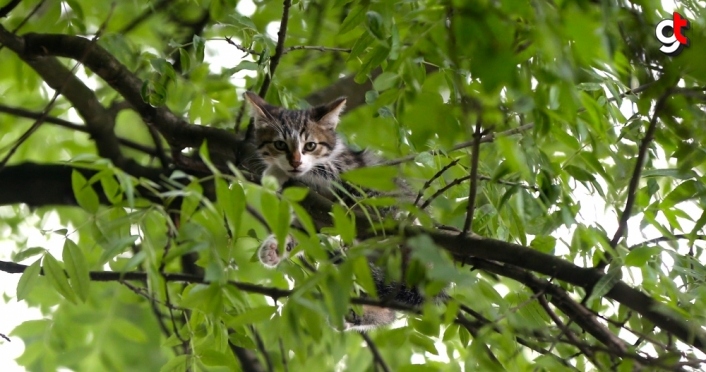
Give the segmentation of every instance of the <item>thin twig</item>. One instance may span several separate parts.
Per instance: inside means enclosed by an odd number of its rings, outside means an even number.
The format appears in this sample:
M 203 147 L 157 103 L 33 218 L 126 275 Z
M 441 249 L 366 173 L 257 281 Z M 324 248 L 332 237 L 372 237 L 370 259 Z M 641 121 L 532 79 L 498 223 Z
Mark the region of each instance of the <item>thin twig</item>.
M 283 366 L 284 372 L 288 372 L 288 365 L 287 356 L 286 356 L 284 347 L 283 342 L 281 336 L 278 341 L 280 350 L 281 358 Z
M 428 153 L 431 155 L 437 155 L 442 153 L 455 151 L 473 146 L 474 142 L 473 140 L 470 141 L 462 142 L 445 151 L 439 150 L 424 151 L 418 154 L 413 154 L 390 160 L 381 163 L 381 165 L 396 165 L 413 160 L 422 153 Z M 532 122 L 521 126 L 500 132 L 483 136 L 480 141 L 482 143 L 493 142 L 496 137 L 503 137 L 521 133 L 531 129 L 535 126 Z
M 119 283 L 123 285 L 139 296 L 143 297 L 151 302 L 167 307 L 170 307 L 175 310 L 182 311 L 187 311 L 187 309 L 171 304 L 165 303 L 157 299 L 153 296 L 149 294 L 146 288 L 142 288 L 135 286 L 128 282 L 120 279 Z
M 278 36 L 275 52 L 270 60 L 269 67 L 270 65 L 269 72 L 265 77 L 262 85 L 258 93 L 260 97 L 264 98 L 269 88 L 270 84 L 280 60 L 284 53 L 284 44 L 286 37 L 289 15 L 289 10 L 291 6 L 291 0 L 284 0 L 283 5 L 283 12 L 279 30 L 277 34 Z
M 450 182 L 445 186 L 436 191 L 433 195 L 428 198 L 419 208 L 423 209 L 427 207 L 438 197 L 445 193 L 449 189 L 466 181 L 471 179 L 470 175 L 455 179 Z M 532 190 L 534 191 L 538 191 L 537 187 L 520 183 L 502 180 L 494 180 L 499 184 L 515 187 L 519 187 Z M 493 179 L 491 177 L 483 175 L 479 175 L 477 179 L 482 180 L 490 181 Z
M 4 334 L 0 333 L 0 338 L 1 338 L 9 342 L 11 342 L 11 339 Z
M 140 15 L 135 18 L 128 24 L 123 27 L 118 33 L 123 35 L 131 31 L 158 11 L 167 6 L 172 0 L 161 0 L 152 6 L 151 1 L 148 5 L 148 8 L 143 11 Z
M 231 37 L 225 37 L 225 41 L 229 44 L 235 47 L 239 50 L 252 55 L 260 56 L 262 53 L 249 48 L 247 48 L 234 42 Z
M 361 332 L 360 335 L 365 341 L 368 347 L 373 355 L 375 361 L 380 367 L 384 372 L 390 372 L 390 370 L 372 339 L 365 332 Z
M 22 21 L 13 29 L 11 33 L 14 34 L 27 23 L 32 16 L 43 6 L 46 0 L 43 0 L 38 3 Z
M 632 212 L 633 206 L 637 197 L 637 191 L 643 166 L 647 157 L 647 151 L 652 141 L 657 125 L 658 117 L 663 108 L 666 101 L 671 94 L 671 90 L 667 90 L 658 100 L 655 106 L 654 112 L 649 124 L 648 128 L 638 150 L 638 154 L 632 176 L 629 183 L 627 200 L 623 211 L 620 218 L 618 227 L 613 238 L 610 243 L 611 248 L 615 248 L 622 237 L 626 234 L 627 224 Z M 606 253 L 605 259 L 600 262 L 598 267 L 605 267 L 611 259 L 610 254 Z
M 314 46 L 301 45 L 297 46 L 287 47 L 283 52 L 283 55 L 293 51 L 300 50 L 312 50 L 324 52 L 328 51 L 337 52 L 350 53 L 352 49 L 348 48 L 329 47 L 321 46 Z
M 664 236 L 648 240 L 628 247 L 628 250 L 632 250 L 639 247 L 653 244 L 663 242 L 667 242 L 686 239 L 702 240 L 706 240 L 706 235 L 677 234 L 672 236 Z
M 161 165 L 165 169 L 169 168 L 171 162 L 169 157 L 168 157 L 161 138 L 159 131 L 153 126 L 148 124 L 147 127 L 151 137 L 155 146 L 156 153 Z
M 471 229 L 473 219 L 478 182 L 477 173 L 479 164 L 480 142 L 483 135 L 481 121 L 479 117 L 476 123 L 474 135 L 474 143 L 471 156 L 471 163 L 470 184 L 466 217 L 462 233 L 464 235 L 468 233 Z
M 272 361 L 268 352 L 267 351 L 263 341 L 259 334 L 253 326 L 250 326 L 249 329 L 253 333 L 256 343 L 258 349 L 262 354 L 265 360 L 267 367 L 268 372 L 274 372 L 274 367 Z
M 416 206 L 422 197 L 425 190 L 429 188 L 434 181 L 440 177 L 449 169 L 457 164 L 462 158 L 457 158 L 445 166 L 427 181 L 425 183 L 420 190 L 414 202 Z
M 539 304 L 543 307 L 545 311 L 554 322 L 564 335 L 565 333 L 569 339 L 578 344 L 576 345 L 587 358 L 600 370 L 602 370 L 602 365 L 596 360 L 595 356 L 592 351 L 584 347 L 577 338 L 573 331 L 567 327 L 551 308 L 544 295 L 538 297 Z
M 50 116 L 45 116 L 44 122 L 85 133 L 90 133 L 90 130 L 86 126 L 76 123 L 71 122 L 66 120 Z M 11 107 L 0 104 L 0 112 L 1 112 L 13 115 L 38 120 L 42 115 L 42 113 Z M 155 149 L 145 146 L 136 142 L 118 137 L 119 142 L 126 147 L 143 152 L 150 155 L 157 156 Z

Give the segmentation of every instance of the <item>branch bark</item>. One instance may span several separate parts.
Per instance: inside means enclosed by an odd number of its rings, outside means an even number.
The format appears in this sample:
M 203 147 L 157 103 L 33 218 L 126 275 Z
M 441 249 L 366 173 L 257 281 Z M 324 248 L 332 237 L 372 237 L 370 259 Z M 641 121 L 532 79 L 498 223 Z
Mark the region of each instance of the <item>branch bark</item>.
M 21 37 L 13 35 L 0 27 L 0 41 L 14 51 L 29 64 L 39 72 L 45 80 L 52 77 L 47 75 L 65 68 L 55 59 L 47 56 L 65 57 L 78 60 L 83 58 L 83 63 L 125 98 L 146 123 L 154 125 L 173 148 L 199 147 L 206 139 L 210 150 L 227 160 L 234 160 L 239 150 L 243 147 L 242 140 L 232 133 L 221 129 L 197 125 L 192 125 L 173 113 L 166 107 L 154 107 L 144 102 L 141 96 L 142 81 L 138 78 L 100 45 L 96 45 L 89 49 L 90 40 L 78 36 L 47 34 L 28 34 Z

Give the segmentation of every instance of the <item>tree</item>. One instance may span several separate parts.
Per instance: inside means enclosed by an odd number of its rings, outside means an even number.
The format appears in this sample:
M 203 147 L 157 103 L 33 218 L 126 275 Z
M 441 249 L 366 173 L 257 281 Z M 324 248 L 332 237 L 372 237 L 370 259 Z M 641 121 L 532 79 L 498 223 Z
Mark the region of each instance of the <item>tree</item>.
M 222 0 L 109 2 L 74 0 L 64 2 L 11 0 L 0 9 L 3 101 L 0 105 L 0 203 L 8 237 L 20 242 L 11 262 L 0 262 L 3 275 L 21 274 L 15 298 L 41 309 L 46 319 L 26 322 L 6 335 L 24 340 L 27 349 L 17 361 L 33 372 L 58 369 L 155 371 L 376 370 L 699 370 L 706 349 L 703 247 L 704 164 L 705 16 L 696 0 L 680 2 L 680 12 L 691 21 L 690 46 L 677 56 L 662 55 L 653 29 L 662 18 L 670 18 L 658 1 L 465 2 L 461 1 L 271 1 L 255 3 Z M 348 108 L 339 129 L 353 145 L 370 148 L 388 159 L 384 165 L 352 172 L 346 179 L 367 188 L 389 190 L 394 176 L 404 177 L 418 194 L 412 202 L 386 197 L 363 198 L 355 207 L 341 205 L 298 185 L 280 193 L 244 166 L 254 151 L 244 139 L 248 122 L 241 96 L 246 89 L 286 107 L 305 107 L 348 96 Z M 372 288 L 366 253 L 384 252 L 378 264 L 390 278 L 418 285 L 429 299 L 451 283 L 448 299 L 419 308 L 359 294 Z M 364 333 L 334 331 L 345 314 L 365 303 L 401 310 L 404 315 L 396 327 Z M 297 234 L 306 255 L 268 271 L 258 263 L 254 251 L 268 232 Z M 66 237 L 60 255 L 21 243 L 29 228 L 40 232 L 47 217 L 56 215 L 64 228 L 44 232 Z M 350 245 L 343 263 L 329 263 L 325 236 L 337 236 Z M 375 213 L 392 203 L 419 220 L 421 226 Z M 237 52 L 237 60 L 223 60 L 220 72 L 207 54 L 218 47 L 220 54 Z M 586 205 L 605 209 L 605 221 L 583 218 Z M 627 244 L 651 230 L 661 235 L 634 245 Z M 407 261 L 398 248 L 402 242 L 411 249 Z

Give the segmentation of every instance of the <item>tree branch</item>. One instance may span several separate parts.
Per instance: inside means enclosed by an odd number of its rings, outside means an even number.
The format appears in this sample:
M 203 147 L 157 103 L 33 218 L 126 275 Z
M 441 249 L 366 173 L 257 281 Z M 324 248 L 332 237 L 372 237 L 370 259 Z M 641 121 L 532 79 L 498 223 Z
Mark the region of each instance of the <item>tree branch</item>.
M 540 304 L 544 309 L 545 311 L 554 322 L 564 335 L 565 333 L 569 339 L 578 344 L 580 343 L 574 332 L 567 327 L 556 314 L 551 308 L 545 297 L 543 295 L 538 298 Z M 595 356 L 592 351 L 586 348 L 582 345 L 577 345 L 580 351 L 597 367 L 601 370 L 603 366 L 595 359 Z
M 85 133 L 90 133 L 89 129 L 84 125 L 72 122 L 62 119 L 50 116 L 45 116 L 44 122 L 56 125 L 62 127 Z M 41 117 L 42 113 L 7 106 L 0 104 L 0 112 L 20 117 L 23 117 L 37 120 Z M 118 137 L 118 142 L 123 146 L 154 156 L 158 156 L 157 150 L 130 140 Z
M 43 49 L 34 44 L 30 35 L 19 37 L 9 32 L 0 25 L 0 42 L 15 52 L 18 56 L 35 70 L 52 89 L 60 92 L 67 99 L 83 118 L 95 141 L 99 156 L 110 159 L 114 164 L 132 175 L 154 179 L 158 178 L 161 171 L 143 166 L 123 156 L 120 149 L 118 140 L 113 131 L 114 118 L 106 108 L 102 106 L 93 92 L 59 61 L 52 57 L 37 57 L 42 53 L 32 52 L 33 48 Z M 105 51 L 92 41 L 84 38 L 70 37 L 82 41 L 81 47 L 75 50 L 74 59 L 87 65 L 91 58 L 99 49 Z M 60 35 L 47 35 L 49 39 L 60 44 L 48 47 L 60 48 L 65 47 L 69 48 L 73 45 L 64 45 L 63 41 L 67 37 Z
M 468 202 L 466 214 L 466 218 L 464 223 L 463 230 L 461 234 L 464 235 L 470 231 L 473 219 L 478 182 L 477 172 L 478 173 L 480 147 L 480 141 L 483 135 L 482 131 L 480 118 L 478 118 L 475 128 L 472 152 L 471 157 L 471 163 L 470 180 L 471 184 L 469 189 Z
M 0 9 L 0 18 L 4 18 L 16 7 L 17 7 L 22 0 L 13 0 L 1 8 Z
M 365 341 L 372 354 L 375 361 L 380 367 L 384 372 L 390 372 L 390 370 L 379 351 L 377 347 L 373 341 L 367 333 L 361 332 L 361 336 Z
M 587 289 L 594 285 L 603 275 L 599 270 L 579 267 L 570 262 L 534 249 L 503 241 L 475 236 L 461 236 L 441 230 L 430 231 L 416 226 L 409 226 L 402 230 L 405 236 L 409 237 L 426 234 L 438 245 L 451 253 L 453 258 L 459 262 L 468 262 L 474 258 L 485 259 L 546 275 L 567 283 Z M 19 166 L 11 166 L 0 174 L 0 205 L 8 204 L 25 203 L 32 205 L 75 204 L 70 178 L 72 168 L 67 166 L 42 166 L 29 163 Z M 665 306 L 619 280 L 605 296 L 622 304 L 640 314 L 665 331 L 671 333 L 684 342 L 701 350 L 706 350 L 706 333 L 681 319 L 664 312 Z M 310 214 L 317 227 L 332 226 L 332 218 L 330 212 L 333 203 L 311 191 L 301 204 Z M 240 289 L 277 298 L 286 296 L 292 292 L 284 290 L 273 290 L 258 286 L 244 284 Z M 370 232 L 371 226 L 369 221 L 363 214 L 355 214 L 357 232 L 360 239 L 373 236 Z M 168 274 L 167 281 L 189 281 L 204 282 L 200 277 L 177 274 Z M 380 301 L 360 298 L 351 302 L 355 303 L 380 306 Z M 394 309 L 409 311 L 404 305 L 386 302 L 383 306 Z M 128 274 L 124 280 L 143 280 L 145 273 Z M 97 279 L 114 280 L 119 273 L 98 274 Z M 53 190 L 47 195 L 46 183 L 56 183 L 59 193 Z M 397 234 L 400 230 L 393 228 L 388 228 L 387 232 Z M 24 174 L 32 176 L 24 179 Z
M 84 64 L 111 86 L 127 100 L 144 121 L 155 126 L 173 148 L 199 147 L 206 140 L 211 151 L 218 154 L 225 160 L 234 160 L 236 155 L 244 148 L 243 141 L 231 132 L 216 128 L 190 124 L 170 111 L 167 107 L 154 107 L 144 102 L 141 95 L 142 81 L 138 78 L 100 45 L 96 45 L 85 54 Z M 37 65 L 48 73 L 61 64 L 53 58 L 46 58 L 46 55 L 80 59 L 88 48 L 89 40 L 78 36 L 46 34 L 28 34 L 23 37 L 8 34 L 3 28 L 0 32 L 0 42 L 5 43 L 32 66 Z
M 284 42 L 285 42 L 289 16 L 289 10 L 291 6 L 291 0 L 284 0 L 283 5 L 283 12 L 278 33 L 277 32 L 278 37 L 274 55 L 272 57 L 269 64 L 269 74 L 265 76 L 263 83 L 258 93 L 260 97 L 264 98 L 269 88 L 272 79 L 273 79 L 275 71 L 284 53 Z
M 702 240 L 706 240 L 706 235 L 677 234 L 672 236 L 664 236 L 648 240 L 628 247 L 628 250 L 632 250 L 638 247 L 649 245 L 662 242 L 667 242 L 686 239 Z
M 352 49 L 348 48 L 329 47 L 321 46 L 314 46 L 301 45 L 297 46 L 287 47 L 283 52 L 283 55 L 293 51 L 300 50 L 313 50 L 323 52 L 330 51 L 335 52 L 350 53 Z
M 671 94 L 671 90 L 667 90 L 658 100 L 655 106 L 654 112 L 644 138 L 641 142 L 632 176 L 629 183 L 627 200 L 623 211 L 620 218 L 618 227 L 610 243 L 611 248 L 615 248 L 620 240 L 626 233 L 628 220 L 631 216 L 633 206 L 637 197 L 637 187 L 638 189 L 641 174 L 647 155 L 647 151 L 652 141 L 657 125 L 657 119 L 664 107 L 664 104 Z M 598 267 L 604 267 L 611 261 L 611 253 L 606 253 L 606 258 L 600 262 Z

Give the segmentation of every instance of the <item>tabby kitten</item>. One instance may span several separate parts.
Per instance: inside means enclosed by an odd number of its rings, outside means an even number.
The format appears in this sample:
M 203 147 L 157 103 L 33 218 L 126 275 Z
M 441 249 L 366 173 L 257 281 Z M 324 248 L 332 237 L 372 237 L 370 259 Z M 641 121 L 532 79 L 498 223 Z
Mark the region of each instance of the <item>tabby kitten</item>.
M 252 92 L 245 92 L 245 99 L 250 105 L 254 128 L 253 138 L 257 154 L 266 167 L 262 176 L 273 176 L 281 187 L 290 179 L 298 180 L 323 195 L 329 197 L 333 196 L 332 183 L 341 183 L 340 175 L 346 171 L 378 163 L 376 157 L 366 151 L 356 151 L 348 147 L 335 131 L 346 102 L 346 98 L 339 98 L 325 105 L 302 110 L 291 110 L 271 105 Z M 380 298 L 389 298 L 415 306 L 421 304 L 423 298 L 417 291 L 396 283 L 387 283 L 381 270 L 371 264 L 371 270 Z M 395 320 L 395 312 L 389 309 L 372 306 L 363 306 L 363 313 L 359 315 L 352 313 L 346 318 L 346 329 L 364 330 L 391 323 Z M 282 260 L 286 259 L 296 243 L 291 236 L 287 237 L 284 252 L 279 254 L 276 236 L 270 235 L 259 248 L 258 255 L 261 262 L 267 267 L 276 267 Z

